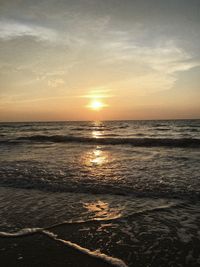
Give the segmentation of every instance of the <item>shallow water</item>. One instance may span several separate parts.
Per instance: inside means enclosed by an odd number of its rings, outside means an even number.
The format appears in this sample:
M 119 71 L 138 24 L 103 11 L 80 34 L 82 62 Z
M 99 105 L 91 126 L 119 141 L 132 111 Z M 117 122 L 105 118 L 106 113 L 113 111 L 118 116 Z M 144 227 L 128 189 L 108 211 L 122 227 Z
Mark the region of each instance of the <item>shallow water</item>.
M 62 239 L 72 241 L 91 250 L 100 249 L 103 253 L 121 259 L 130 266 L 152 266 L 198 266 L 200 259 L 197 248 L 200 244 L 200 204 L 199 200 L 200 176 L 200 120 L 187 120 L 183 121 L 130 121 L 108 122 L 73 122 L 31 123 L 0 123 L 0 218 L 0 232 L 9 233 L 16 233 L 23 229 L 46 228 L 65 223 L 67 227 L 78 227 L 69 237 L 57 228 L 53 229 Z M 158 257 L 162 257 L 162 261 L 158 262 Z M 171 261 L 171 265 L 166 265 L 166 263 Z

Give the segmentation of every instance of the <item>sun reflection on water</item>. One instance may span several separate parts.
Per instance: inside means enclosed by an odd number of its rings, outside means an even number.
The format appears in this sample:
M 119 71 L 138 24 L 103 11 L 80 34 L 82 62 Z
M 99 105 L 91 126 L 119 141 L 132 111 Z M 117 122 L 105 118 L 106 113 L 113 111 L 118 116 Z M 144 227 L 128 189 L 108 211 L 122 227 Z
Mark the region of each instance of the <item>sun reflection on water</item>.
M 94 202 L 86 203 L 84 205 L 84 209 L 85 207 L 88 211 L 89 212 L 95 215 L 95 218 L 101 220 L 107 218 L 105 219 L 117 218 L 121 216 L 121 211 L 119 208 L 110 206 L 109 203 L 101 200 L 98 200 Z
M 103 151 L 100 146 L 97 146 L 95 149 L 91 150 L 84 154 L 84 165 L 88 166 L 89 164 L 89 166 L 93 165 L 100 166 L 106 163 L 107 161 L 108 163 L 108 156 L 107 152 Z
M 108 210 L 109 205 L 107 205 L 109 204 L 100 200 L 96 201 L 98 202 L 86 203 L 85 203 L 84 207 L 88 209 L 88 210 L 92 212 L 96 212 L 100 213 L 99 212 L 101 213 L 103 211 Z
M 97 165 L 101 165 L 106 162 L 107 157 L 106 156 L 102 151 L 97 149 L 98 150 L 94 150 L 93 152 L 93 156 L 90 160 L 90 162 Z
M 94 138 L 98 138 L 102 136 L 102 132 L 101 132 L 94 130 L 92 132 L 92 137 Z

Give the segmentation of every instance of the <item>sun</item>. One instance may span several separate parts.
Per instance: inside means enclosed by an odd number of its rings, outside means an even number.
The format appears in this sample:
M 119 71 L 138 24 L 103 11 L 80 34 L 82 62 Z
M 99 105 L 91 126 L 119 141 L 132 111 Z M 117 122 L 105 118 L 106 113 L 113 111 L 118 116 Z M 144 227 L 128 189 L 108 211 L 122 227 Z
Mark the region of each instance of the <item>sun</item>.
M 107 105 L 105 105 L 105 104 L 98 100 L 93 100 L 89 105 L 88 107 L 93 110 L 97 110 L 96 111 L 100 110 Z

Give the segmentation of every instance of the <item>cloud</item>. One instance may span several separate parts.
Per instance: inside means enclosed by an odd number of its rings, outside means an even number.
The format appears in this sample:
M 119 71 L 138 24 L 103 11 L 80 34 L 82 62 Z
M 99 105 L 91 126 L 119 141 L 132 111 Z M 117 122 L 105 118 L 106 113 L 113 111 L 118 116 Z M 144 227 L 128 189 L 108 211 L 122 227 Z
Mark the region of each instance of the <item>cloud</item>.
M 135 31 L 136 36 L 132 37 L 134 35 L 129 32 L 119 32 L 112 34 L 112 38 L 101 45 L 104 52 L 104 57 L 101 62 L 103 64 L 117 67 L 118 65 L 122 69 L 126 69 L 128 65 L 127 74 L 124 71 L 124 77 L 116 82 L 106 85 L 115 88 L 126 88 L 131 86 L 133 90 L 138 92 L 138 94 L 145 94 L 153 92 L 171 89 L 177 80 L 178 72 L 189 70 L 200 65 L 200 61 L 194 58 L 189 52 L 178 46 L 175 40 L 166 40 L 158 39 L 157 43 L 149 44 L 140 43 Z
M 171 89 L 175 82 L 176 82 L 176 78 L 173 76 L 167 76 L 166 74 L 162 74 L 154 72 L 150 72 L 152 73 L 147 73 L 140 76 L 134 75 L 132 77 L 111 83 L 109 85 L 113 90 L 117 90 L 119 94 L 123 94 L 125 91 L 130 97 L 135 96 L 143 96 L 151 94 L 157 92 Z
M 80 88 L 86 88 L 89 92 L 91 87 L 99 87 L 112 89 L 113 93 L 118 90 L 125 94 L 127 90 L 132 90 L 140 95 L 158 91 L 172 89 L 178 78 L 178 72 L 190 70 L 192 68 L 200 65 L 200 63 L 191 52 L 178 41 L 178 37 L 168 34 L 165 38 L 162 32 L 166 30 L 162 23 L 156 28 L 149 24 L 145 25 L 136 17 L 131 15 L 131 18 L 122 20 L 121 14 L 105 12 L 86 12 L 86 9 L 82 9 L 72 8 L 68 3 L 67 8 L 58 5 L 59 12 L 54 12 L 54 8 L 49 8 L 49 4 L 47 0 L 44 6 L 37 5 L 28 11 L 34 11 L 35 17 L 18 17 L 18 20 L 7 19 L 0 21 L 0 39 L 5 41 L 21 38 L 19 41 L 25 45 L 16 45 L 16 52 L 10 44 L 11 49 L 7 52 L 9 56 L 11 51 L 16 54 L 16 58 L 12 55 L 11 64 L 13 66 L 16 60 L 16 65 L 24 59 L 24 69 L 30 63 L 32 71 L 35 75 L 34 78 L 41 87 L 46 85 L 53 88 L 60 87 L 65 83 L 71 94 Z M 28 46 L 22 37 L 32 37 L 30 41 L 36 40 L 33 46 Z M 93 93 L 104 97 L 108 97 L 106 92 L 99 92 L 95 89 Z M 39 41 L 47 42 L 47 45 L 41 47 Z M 91 97 L 92 93 L 84 94 Z M 55 44 L 52 49 L 51 44 Z M 22 57 L 19 56 L 21 51 Z M 4 45 L 7 46 L 6 41 Z M 24 50 L 26 54 L 24 57 Z
M 13 21 L 0 21 L 0 39 L 6 40 L 10 40 L 26 36 L 32 37 L 40 41 L 46 41 L 55 42 L 58 38 L 58 36 L 56 32 L 51 29 L 31 24 L 24 24 L 19 22 Z
M 115 96 L 112 94 L 110 94 L 111 90 L 103 86 L 102 86 L 97 87 L 87 88 L 87 91 L 88 93 L 84 95 L 79 96 L 79 97 L 84 98 L 93 98 L 91 99 L 98 98 L 100 99 L 105 98 L 112 98 Z
M 156 43 L 152 44 L 146 44 L 137 40 L 137 35 L 134 39 L 130 37 L 135 33 L 127 32 L 121 32 L 120 35 L 112 35 L 112 38 L 108 41 L 101 45 L 107 54 L 107 55 L 104 59 L 106 63 L 122 63 L 135 62 L 142 63 L 157 71 L 164 71 L 167 73 L 172 73 L 178 71 L 187 70 L 196 66 L 200 65 L 199 61 L 193 59 L 189 52 L 185 51 L 184 49 L 177 45 L 175 40 L 166 40 L 158 39 Z
M 48 81 L 48 86 L 55 88 L 59 87 L 65 84 L 64 80 L 63 79 L 55 78 L 57 79 L 52 79 Z

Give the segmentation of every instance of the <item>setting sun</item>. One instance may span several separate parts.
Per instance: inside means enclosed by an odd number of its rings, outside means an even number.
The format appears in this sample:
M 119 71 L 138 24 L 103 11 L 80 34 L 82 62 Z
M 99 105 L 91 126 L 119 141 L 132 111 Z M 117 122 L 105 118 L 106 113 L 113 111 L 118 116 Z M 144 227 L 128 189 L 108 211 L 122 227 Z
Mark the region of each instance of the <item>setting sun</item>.
M 89 105 L 88 107 L 93 110 L 99 110 L 106 106 L 105 104 L 98 100 L 93 100 Z

